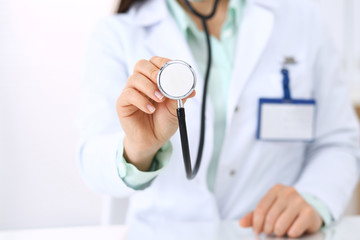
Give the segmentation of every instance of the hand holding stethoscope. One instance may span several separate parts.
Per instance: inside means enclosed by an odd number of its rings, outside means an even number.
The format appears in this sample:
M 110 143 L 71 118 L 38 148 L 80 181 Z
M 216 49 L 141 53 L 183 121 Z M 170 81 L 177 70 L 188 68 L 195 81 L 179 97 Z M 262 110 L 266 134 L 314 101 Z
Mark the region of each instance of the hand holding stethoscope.
M 117 112 L 123 130 L 126 136 L 124 140 L 124 154 L 127 161 L 135 165 L 139 170 L 148 171 L 152 162 L 152 160 L 157 151 L 172 137 L 178 128 L 178 120 L 176 114 L 176 110 L 178 106 L 177 101 L 164 97 L 159 90 L 157 86 L 157 74 L 160 68 L 171 60 L 159 57 L 154 57 L 148 61 L 143 59 L 137 62 L 132 73 L 128 79 L 125 87 L 121 93 L 117 101 Z M 184 99 L 184 103 L 188 98 L 195 96 L 195 92 L 193 92 Z
M 175 132 L 173 121 L 171 121 L 171 111 L 175 108 L 174 99 L 177 103 L 177 114 L 182 146 L 182 149 L 187 179 L 193 179 L 196 175 L 200 166 L 202 157 L 205 135 L 205 120 L 206 96 L 212 58 L 211 57 L 211 48 L 210 37 L 206 21 L 214 16 L 219 1 L 215 0 L 213 8 L 210 14 L 206 15 L 201 14 L 194 9 L 188 0 L 183 0 L 186 5 L 193 14 L 201 19 L 204 31 L 206 35 L 208 54 L 207 68 L 204 80 L 204 89 L 202 99 L 200 136 L 199 147 L 195 165 L 192 170 L 191 162 L 183 102 L 187 97 L 191 97 L 196 84 L 196 77 L 193 70 L 190 65 L 182 61 L 173 61 L 162 64 L 154 60 L 149 62 L 153 64 L 153 67 L 146 61 L 140 61 L 135 67 L 134 74 L 129 78 L 128 83 L 129 87 L 125 88 L 118 101 L 117 107 L 119 119 L 127 137 L 124 140 L 125 157 L 129 158 L 141 170 L 148 170 L 150 166 L 152 159 L 157 151 Z M 162 102 L 164 94 L 167 98 L 168 104 L 158 104 L 159 108 L 156 114 L 146 116 L 144 113 L 153 114 L 156 108 L 149 102 L 149 98 L 158 103 Z M 156 82 L 161 93 L 154 89 L 154 66 L 161 68 L 158 72 Z M 142 113 L 138 111 L 142 109 Z

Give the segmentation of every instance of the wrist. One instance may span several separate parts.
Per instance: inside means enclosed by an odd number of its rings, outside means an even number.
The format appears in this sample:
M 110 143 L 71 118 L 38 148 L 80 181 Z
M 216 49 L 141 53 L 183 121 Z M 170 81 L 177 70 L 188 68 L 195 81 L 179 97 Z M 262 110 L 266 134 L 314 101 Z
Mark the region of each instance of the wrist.
M 153 159 L 156 154 L 160 148 L 161 146 L 154 145 L 152 146 L 141 146 L 141 144 L 131 142 L 130 140 L 125 137 L 124 140 L 124 148 L 123 155 L 125 159 L 128 163 L 133 164 L 138 170 L 143 171 L 148 171 L 151 165 Z

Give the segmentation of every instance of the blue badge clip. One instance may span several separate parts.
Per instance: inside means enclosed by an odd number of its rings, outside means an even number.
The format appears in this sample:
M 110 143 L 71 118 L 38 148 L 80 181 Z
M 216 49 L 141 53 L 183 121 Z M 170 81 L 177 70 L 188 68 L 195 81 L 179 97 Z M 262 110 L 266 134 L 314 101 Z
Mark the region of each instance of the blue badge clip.
M 287 101 L 291 101 L 290 81 L 288 66 L 288 65 L 292 65 L 297 64 L 296 60 L 292 57 L 285 57 L 283 64 L 283 69 L 282 67 L 281 72 L 283 76 L 283 82 L 284 100 Z

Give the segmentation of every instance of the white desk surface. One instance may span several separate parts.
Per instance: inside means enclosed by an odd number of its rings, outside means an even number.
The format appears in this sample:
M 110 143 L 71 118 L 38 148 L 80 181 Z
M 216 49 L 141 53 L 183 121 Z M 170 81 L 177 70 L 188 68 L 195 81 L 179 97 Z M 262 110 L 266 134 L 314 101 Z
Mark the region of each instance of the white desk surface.
M 250 229 L 243 229 L 238 226 L 237 222 L 221 222 L 219 223 L 192 223 L 172 225 L 172 224 L 157 226 L 141 225 L 125 226 L 121 225 L 107 226 L 78 227 L 60 228 L 41 229 L 0 231 L 0 240 L 79 240 L 139 240 L 143 239 L 150 240 L 197 240 L 201 239 L 212 240 L 249 240 L 272 239 L 280 240 L 280 238 L 262 236 L 255 236 Z M 313 240 L 360 240 L 360 216 L 358 217 L 346 217 L 335 225 L 326 229 L 314 235 L 306 236 L 300 239 Z

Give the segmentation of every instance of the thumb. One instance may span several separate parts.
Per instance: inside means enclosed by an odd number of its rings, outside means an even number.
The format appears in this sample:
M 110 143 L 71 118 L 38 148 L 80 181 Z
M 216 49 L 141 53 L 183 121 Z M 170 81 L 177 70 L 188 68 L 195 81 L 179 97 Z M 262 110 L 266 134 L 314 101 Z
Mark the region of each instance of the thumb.
M 253 218 L 253 212 L 251 212 L 249 213 L 242 218 L 239 222 L 239 225 L 244 228 L 247 228 L 252 226 Z

